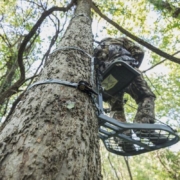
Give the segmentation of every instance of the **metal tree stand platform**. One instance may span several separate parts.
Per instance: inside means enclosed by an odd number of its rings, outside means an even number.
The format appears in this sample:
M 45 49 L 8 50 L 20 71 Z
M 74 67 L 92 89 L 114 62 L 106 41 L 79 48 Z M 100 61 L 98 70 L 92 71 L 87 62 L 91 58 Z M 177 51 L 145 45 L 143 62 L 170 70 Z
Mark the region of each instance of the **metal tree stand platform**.
M 108 96 L 112 96 L 116 93 L 121 91 L 131 83 L 135 77 L 139 75 L 139 72 L 138 72 L 119 58 L 119 59 L 113 62 L 105 71 L 106 72 L 100 73 L 97 69 L 96 81 L 96 85 L 98 94 L 96 98 L 97 108 L 98 106 L 99 131 L 99 137 L 103 142 L 107 150 L 118 155 L 126 156 L 130 156 L 148 152 L 173 145 L 179 141 L 179 137 L 176 133 L 170 126 L 163 124 L 152 124 L 126 123 L 122 123 L 108 116 L 104 113 L 103 102 L 103 98 L 107 98 Z

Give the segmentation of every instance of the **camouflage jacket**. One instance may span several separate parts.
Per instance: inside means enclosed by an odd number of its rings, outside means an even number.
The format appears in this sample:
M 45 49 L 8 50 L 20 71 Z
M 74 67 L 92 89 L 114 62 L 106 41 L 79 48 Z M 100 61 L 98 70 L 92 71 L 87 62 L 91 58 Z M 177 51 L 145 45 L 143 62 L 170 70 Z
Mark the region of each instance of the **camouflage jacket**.
M 95 49 L 94 51 L 94 55 L 99 61 L 108 62 L 112 62 L 115 57 L 124 57 L 125 62 L 126 60 L 130 62 L 131 60 L 131 62 L 135 61 L 131 65 L 138 68 L 141 64 L 144 56 L 144 51 L 140 47 L 130 40 L 124 37 L 120 37 L 122 38 L 107 38 L 103 39 Z

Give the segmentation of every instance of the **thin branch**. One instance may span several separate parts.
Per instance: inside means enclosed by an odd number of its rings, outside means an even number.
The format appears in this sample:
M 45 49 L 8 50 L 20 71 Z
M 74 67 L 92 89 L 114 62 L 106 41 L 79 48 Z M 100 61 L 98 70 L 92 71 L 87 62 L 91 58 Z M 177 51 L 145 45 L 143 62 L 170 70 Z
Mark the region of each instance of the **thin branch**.
M 14 111 L 17 105 L 26 91 L 29 86 L 34 78 L 38 76 L 35 75 L 34 76 L 27 78 L 23 83 L 27 82 L 27 81 L 31 80 L 27 86 L 26 90 L 23 91 L 13 103 L 9 113 L 8 114 L 6 118 L 0 127 L 0 133 L 2 131 L 5 126 L 9 123 L 9 119 L 12 114 Z
M 23 84 L 28 81 L 30 80 L 30 81 L 27 86 L 28 88 L 30 84 L 31 84 L 35 77 L 37 77 L 37 74 L 40 68 L 44 62 L 48 57 L 52 47 L 56 41 L 58 37 L 58 34 L 63 30 L 64 26 L 63 27 L 60 31 L 59 27 L 59 23 L 58 21 L 58 26 L 55 34 L 52 38 L 50 43 L 49 46 L 48 50 L 47 50 L 42 59 L 41 63 L 36 70 L 33 76 L 24 80 Z M 9 123 L 9 118 L 14 111 L 14 110 L 16 107 L 18 103 L 23 95 L 24 92 L 26 92 L 26 89 L 14 102 L 10 111 L 0 129 L 1 132 L 2 130 L 6 125 L 7 124 Z
M 153 84 L 147 75 L 145 74 L 146 77 L 149 82 L 153 88 L 154 88 L 158 95 L 161 99 L 162 101 L 166 101 L 165 100 L 161 95 L 157 89 Z
M 16 41 L 10 46 L 12 47 L 16 45 L 17 44 L 18 44 L 17 48 L 19 46 L 19 42 L 20 44 L 21 42 L 24 37 L 24 35 L 20 35 L 17 39 L 18 40 L 14 40 Z M 17 36 L 18 36 L 18 35 L 17 34 Z
M 36 70 L 33 76 L 37 76 L 36 75 L 38 72 L 40 68 L 43 64 L 45 61 L 46 63 L 46 61 L 48 57 L 52 47 L 56 41 L 59 33 L 57 30 L 56 33 L 52 38 L 49 46 L 48 49 L 44 55 L 42 59 L 40 64 Z M 31 84 L 33 80 L 33 78 L 30 83 Z
M 150 70 L 163 63 L 168 59 L 165 59 L 161 61 L 147 69 L 141 72 L 144 73 L 145 73 Z
M 2 23 L 0 23 L 0 25 L 3 31 L 3 33 L 5 37 L 4 38 L 2 34 L 1 37 L 1 39 L 2 37 L 4 41 L 6 41 L 7 46 L 10 47 L 11 47 L 10 39 L 9 41 L 7 34 L 6 36 L 6 31 L 4 29 L 2 25 Z
M 40 1 L 41 6 L 43 9 L 44 10 L 48 9 L 47 8 L 47 4 L 48 4 L 46 0 L 45 5 L 45 7 L 43 4 L 41 0 Z
M 117 179 L 120 180 L 119 178 L 116 170 L 112 164 L 109 154 L 108 155 L 108 159 L 112 169 L 114 170 L 115 174 Z
M 176 177 L 176 175 L 174 175 L 174 173 L 167 168 L 165 164 L 165 162 L 164 164 L 160 156 L 158 150 L 157 152 L 157 156 L 159 160 L 159 161 L 164 168 L 168 173 L 172 175 L 172 177 Z
M 161 61 L 147 69 L 141 72 L 144 73 L 152 69 L 160 64 L 161 64 L 167 60 L 168 59 L 165 59 Z M 175 52 L 177 53 L 172 54 L 172 56 L 176 55 L 176 54 L 180 53 L 180 51 Z
M 29 0 L 26 1 L 33 4 L 34 4 L 38 7 L 36 8 L 42 8 L 41 5 L 40 5 L 37 3 L 33 1 Z
M 3 111 L 2 116 L 6 115 L 8 106 L 9 100 L 9 98 L 5 104 L 4 113 Z
M 39 19 L 28 34 L 25 37 L 23 41 L 20 46 L 18 53 L 18 63 L 20 71 L 20 78 L 6 91 L 0 95 L 0 104 L 3 104 L 4 100 L 17 92 L 19 87 L 22 85 L 25 79 L 25 68 L 23 62 L 23 54 L 26 48 L 26 46 L 31 38 L 33 37 L 37 30 L 48 15 L 49 16 L 52 12 L 57 11 L 61 11 L 65 12 L 69 10 L 74 4 L 75 0 L 72 0 L 70 4 L 67 5 L 67 7 L 53 7 L 46 11 L 42 13 L 41 17 Z
M 2 131 L 5 126 L 6 126 L 9 121 L 6 119 L 9 119 L 10 115 L 11 116 L 15 109 L 17 105 L 26 91 L 23 91 L 13 103 L 9 113 L 8 114 L 5 120 L 0 127 L 0 133 Z
M 96 5 L 95 3 L 92 3 L 92 7 L 96 13 L 104 19 L 113 26 L 120 31 L 138 43 L 142 45 L 159 55 L 176 63 L 180 64 L 180 59 L 172 56 L 161 50 L 157 48 L 143 40 L 144 39 L 139 38 L 123 28 L 123 27 L 120 26 L 115 22 L 110 19 L 100 11 L 100 10 Z
M 7 62 L 1 69 L 0 67 L 0 71 L 3 70 L 4 70 L 5 66 L 6 68 Z M 2 77 L 1 75 L 0 79 L 0 81 Z
M 133 180 L 132 174 L 130 168 L 128 160 L 128 157 L 124 157 L 125 162 L 127 167 L 130 179 L 131 180 Z
M 58 37 L 58 34 L 63 30 L 64 26 L 63 27 L 60 31 L 59 28 L 59 19 L 58 21 L 58 27 L 57 27 L 55 35 L 53 36 L 49 45 L 48 49 L 44 55 L 42 59 L 40 64 L 36 70 L 33 76 L 34 77 L 36 76 L 40 68 L 43 64 L 45 61 L 46 63 L 46 61 L 48 57 L 52 47 L 56 41 Z M 33 78 L 30 78 L 31 80 L 29 84 L 30 86 L 31 82 L 32 84 Z
M 13 77 L 15 74 L 17 67 L 17 62 L 15 61 L 11 63 L 10 62 L 13 57 L 10 57 L 9 62 L 8 64 L 7 62 L 7 68 L 5 76 L 0 88 L 0 92 L 7 91 L 5 90 L 9 88 L 9 86 L 11 86 L 13 78 Z
M 149 0 L 149 2 L 153 4 L 153 5 L 157 7 L 157 9 L 167 10 L 171 15 L 172 13 L 172 17 L 177 18 L 179 18 L 180 12 L 180 8 L 178 7 L 173 5 L 166 1 L 167 2 L 154 0 Z M 167 15 L 167 12 L 166 13 Z
M 54 6 L 56 7 L 53 7 L 46 11 L 44 11 L 39 19 L 28 34 L 25 37 L 22 43 L 21 44 L 21 45 L 18 52 L 18 62 L 21 74 L 20 80 L 23 79 L 24 81 L 25 75 L 25 69 L 23 63 L 23 58 L 22 58 L 24 50 L 25 50 L 27 44 L 32 37 L 33 37 L 37 30 L 40 26 L 47 16 L 49 16 L 52 12 L 57 11 L 62 11 L 64 12 L 68 10 L 68 9 L 64 7 L 60 7 Z
M 5 38 L 1 33 L 0 35 L 1 39 L 3 40 L 5 44 L 9 47 L 11 46 L 8 41 L 7 38 Z M 5 36 L 7 37 L 6 34 Z

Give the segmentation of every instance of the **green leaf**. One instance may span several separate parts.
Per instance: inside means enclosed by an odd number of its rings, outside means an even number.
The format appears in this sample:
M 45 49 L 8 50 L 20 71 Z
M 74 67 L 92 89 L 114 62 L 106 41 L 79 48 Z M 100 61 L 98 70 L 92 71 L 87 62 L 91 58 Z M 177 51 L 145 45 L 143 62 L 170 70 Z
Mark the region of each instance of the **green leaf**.
M 66 107 L 69 109 L 71 109 L 75 107 L 75 102 L 69 101 L 65 102 L 67 103 Z

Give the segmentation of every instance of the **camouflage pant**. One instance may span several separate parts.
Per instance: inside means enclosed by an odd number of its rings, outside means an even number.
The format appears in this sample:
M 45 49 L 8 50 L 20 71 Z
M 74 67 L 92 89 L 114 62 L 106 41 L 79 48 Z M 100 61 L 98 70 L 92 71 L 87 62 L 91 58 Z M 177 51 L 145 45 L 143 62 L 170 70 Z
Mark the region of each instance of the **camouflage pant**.
M 135 100 L 138 105 L 138 107 L 136 115 L 134 119 L 134 122 L 139 123 L 154 123 L 155 114 L 154 111 L 154 102 L 156 97 L 147 84 L 142 75 L 138 76 L 137 76 L 135 80 L 125 89 L 125 92 L 129 94 Z M 111 106 L 111 110 L 113 114 L 113 118 L 118 120 L 122 122 L 126 122 L 126 118 L 124 112 L 124 105 L 123 98 L 124 92 L 120 92 L 120 93 L 116 95 L 107 101 Z

